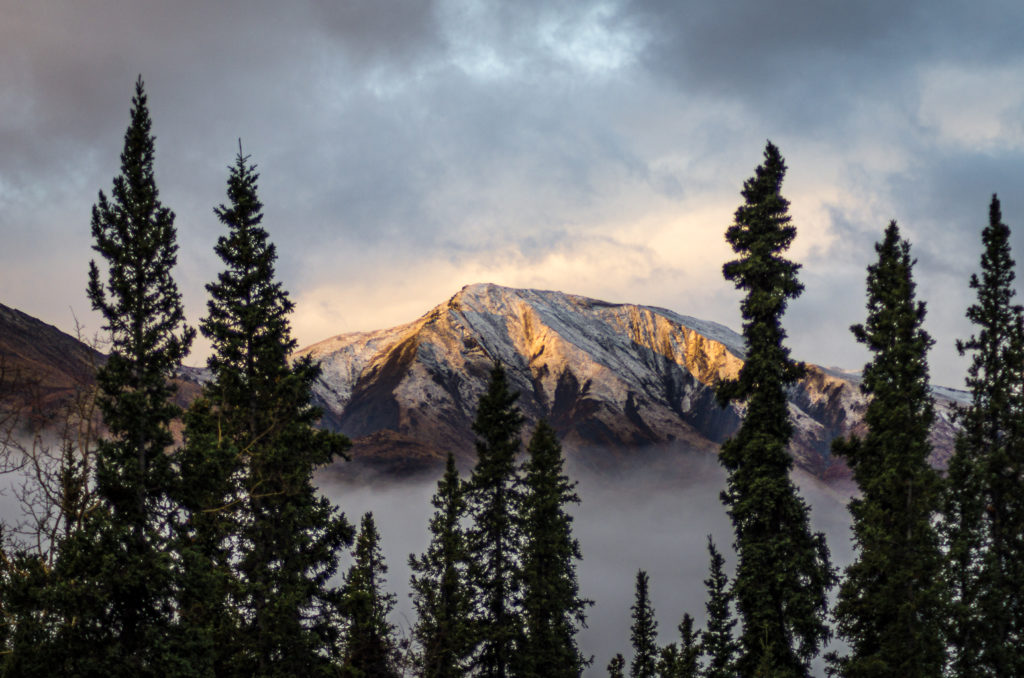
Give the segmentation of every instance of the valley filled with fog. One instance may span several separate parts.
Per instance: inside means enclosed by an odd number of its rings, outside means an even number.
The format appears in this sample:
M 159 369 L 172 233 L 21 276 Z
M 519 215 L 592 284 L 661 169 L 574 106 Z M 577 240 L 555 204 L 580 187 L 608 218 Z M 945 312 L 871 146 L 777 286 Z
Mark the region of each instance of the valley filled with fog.
M 714 456 L 706 453 L 677 452 L 669 457 L 628 468 L 621 460 L 616 467 L 595 471 L 577 464 L 569 469 L 569 476 L 578 481 L 581 504 L 573 509 L 575 533 L 584 556 L 578 570 L 580 594 L 596 603 L 588 610 L 588 627 L 578 635 L 583 653 L 595 659 L 586 676 L 604 676 L 607 663 L 617 651 L 630 660 L 629 629 L 636 571 L 643 568 L 650 575 L 650 589 L 662 645 L 679 640 L 677 627 L 684 613 L 692 614 L 698 627 L 703 626 L 705 595 L 703 581 L 708 575 L 707 535 L 711 533 L 731 572 L 736 563 L 732 548 L 732 528 L 718 495 L 725 486 L 725 473 Z M 430 537 L 426 526 L 433 509 L 429 502 L 436 487 L 436 479 L 358 485 L 336 479 L 329 471 L 320 475 L 319 484 L 355 525 L 363 512 L 372 510 L 382 537 L 382 545 L 389 568 L 386 587 L 398 597 L 392 620 L 406 639 L 414 619 L 409 592 L 408 554 L 423 552 Z M 808 475 L 795 476 L 803 497 L 811 504 L 812 529 L 826 533 L 834 565 L 843 567 L 852 560 L 845 496 Z M 346 556 L 341 565 L 342 572 L 352 560 Z M 820 660 L 815 663 L 816 671 L 823 675 Z

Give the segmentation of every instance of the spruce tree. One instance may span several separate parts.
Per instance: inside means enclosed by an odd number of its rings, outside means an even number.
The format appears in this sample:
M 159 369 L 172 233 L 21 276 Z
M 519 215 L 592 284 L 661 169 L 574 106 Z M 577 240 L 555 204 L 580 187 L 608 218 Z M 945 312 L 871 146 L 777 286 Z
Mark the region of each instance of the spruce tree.
M 607 666 L 607 670 L 610 678 L 625 678 L 625 663 L 623 655 L 621 653 L 617 653 L 612 659 Z
M 523 487 L 522 528 L 525 540 L 522 558 L 522 592 L 525 633 L 520 654 L 522 665 L 519 676 L 542 678 L 578 678 L 589 662 L 582 655 L 576 642 L 576 632 L 585 625 L 585 609 L 592 602 L 579 597 L 575 563 L 582 558 L 578 542 L 572 535 L 572 518 L 564 507 L 580 502 L 573 483 L 563 472 L 564 460 L 555 430 L 543 419 L 537 426 L 528 445 L 528 459 L 523 470 Z
M 700 674 L 700 658 L 702 654 L 702 646 L 701 642 L 702 632 L 693 630 L 694 620 L 689 614 L 684 614 L 678 628 L 680 635 L 680 645 L 679 658 L 675 676 L 679 678 L 697 678 Z
M 339 550 L 352 543 L 352 526 L 325 497 L 319 495 L 311 482 L 314 470 L 343 456 L 350 442 L 343 436 L 314 428 L 321 412 L 311 404 L 311 387 L 321 371 L 308 357 L 291 362 L 289 356 L 296 346 L 287 316 L 294 307 L 274 273 L 275 249 L 262 225 L 262 206 L 257 193 L 258 174 L 240 149 L 226 183 L 229 203 L 214 210 L 229 232 L 218 239 L 215 250 L 226 266 L 215 282 L 206 286 L 211 298 L 201 329 L 214 348 L 208 363 L 214 381 L 206 388 L 219 444 L 235 452 L 238 467 L 232 470 L 234 500 L 231 505 L 238 532 L 232 536 L 236 574 L 241 585 L 237 597 L 241 621 L 237 641 L 240 651 L 233 668 L 237 675 L 285 676 L 313 674 L 337 660 L 340 593 L 328 583 L 337 570 Z
M 982 233 L 981 275 L 971 275 L 969 287 L 977 292 L 977 301 L 967 309 L 967 316 L 978 331 L 967 340 L 956 342 L 959 353 L 972 355 L 967 380 L 972 402 L 957 413 L 962 426 L 948 470 L 944 531 L 947 553 L 946 570 L 953 598 L 948 641 L 951 649 L 951 673 L 959 677 L 1024 675 L 1024 598 L 1020 583 L 1024 578 L 1024 505 L 1019 488 L 1024 475 L 1024 428 L 1020 423 L 1024 413 L 1024 342 L 1021 305 L 1013 304 L 1015 267 L 1010 251 L 1010 230 L 1002 221 L 999 199 L 993 194 L 989 212 L 989 223 Z
M 901 238 L 896 222 L 891 222 L 877 247 L 878 261 L 867 268 L 868 320 L 851 328 L 858 342 L 865 344 L 874 356 L 863 372 L 862 390 L 871 397 L 865 416 L 867 435 L 834 442 L 833 451 L 846 457 L 862 495 L 849 502 L 857 558 L 846 570 L 835 611 L 839 635 L 849 643 L 850 655 L 832 662 L 841 676 L 896 675 L 908 678 L 941 675 L 945 651 L 940 627 L 945 613 L 941 554 L 933 522 L 939 509 L 940 485 L 938 474 L 927 464 L 931 448 L 927 438 L 933 419 L 933 404 L 928 378 L 926 354 L 933 342 L 922 327 L 926 305 L 916 300 L 909 243 Z
M 121 157 L 121 172 L 113 181 L 112 202 L 101 192 L 92 213 L 93 248 L 105 259 L 108 269 L 105 283 L 95 262 L 90 262 L 88 294 L 94 310 L 100 311 L 111 340 L 109 360 L 98 370 L 101 412 L 112 439 L 102 446 L 97 461 L 97 489 L 108 500 L 115 520 L 127 526 L 136 542 L 141 543 L 170 481 L 170 457 L 165 453 L 174 441 L 168 426 L 181 410 L 169 402 L 176 389 L 170 381 L 190 347 L 195 331 L 184 324 L 184 310 L 171 271 L 176 263 L 177 246 L 173 212 L 161 204 L 153 171 L 154 148 L 145 90 L 140 76 L 132 102 L 131 119 Z
M 417 674 L 423 678 L 459 678 L 464 675 L 471 647 L 469 617 L 472 602 L 466 584 L 467 555 L 464 530 L 461 523 L 466 513 L 462 482 L 457 471 L 453 455 L 449 452 L 444 474 L 431 501 L 435 511 L 429 523 L 431 540 L 425 553 L 418 557 L 410 554 L 411 582 L 413 604 L 418 616 L 412 633 L 420 648 L 416 658 Z
M 709 567 L 709 578 L 704 581 L 708 596 L 706 604 L 707 626 L 701 635 L 701 651 L 709 660 L 704 674 L 706 678 L 735 678 L 735 659 L 738 647 L 733 635 L 733 629 L 736 623 L 731 610 L 732 597 L 728 585 L 728 578 L 723 569 L 724 559 L 718 551 L 710 535 L 708 535 Z
M 694 620 L 689 614 L 685 614 L 679 625 L 680 640 L 679 644 L 671 643 L 661 649 L 657 667 L 657 674 L 659 678 L 697 678 L 701 675 L 700 670 L 700 659 L 702 652 L 700 640 L 701 633 L 693 628 Z
M 343 592 L 346 617 L 346 628 L 343 640 L 344 655 L 341 674 L 350 678 L 398 678 L 397 649 L 394 637 L 394 627 L 386 618 L 395 605 L 395 595 L 384 592 L 387 569 L 380 547 L 380 537 L 371 513 L 366 513 L 362 518 L 353 553 L 354 561 L 344 580 Z
M 189 348 L 195 331 L 185 325 L 180 293 L 171 275 L 177 251 L 173 212 L 161 203 L 154 176 L 154 141 L 142 77 L 137 80 L 121 159 L 120 173 L 114 178 L 110 199 L 101 191 L 92 211 L 91 228 L 95 249 L 105 261 L 105 274 L 95 262 L 90 262 L 87 292 L 93 308 L 101 313 L 111 343 L 108 361 L 97 371 L 98 405 L 109 435 L 96 446 L 95 489 L 100 505 L 89 515 L 83 528 L 63 539 L 52 575 L 54 604 L 61 619 L 53 625 L 53 643 L 34 647 L 50 675 L 173 676 L 180 668 L 169 641 L 174 602 L 174 580 L 165 527 L 173 478 L 171 422 L 180 412 L 170 399 L 176 390 L 171 380 Z
M 716 393 L 722 406 L 734 400 L 746 403 L 746 414 L 738 432 L 721 447 L 720 459 L 728 472 L 728 485 L 723 495 L 735 532 L 738 564 L 732 592 L 743 624 L 737 668 L 739 674 L 753 677 L 763 670 L 776 677 L 807 676 L 810 662 L 830 635 L 826 621 L 827 591 L 835 582 L 824 534 L 810 532 L 808 508 L 789 478 L 792 461 L 786 449 L 792 435 L 785 390 L 803 374 L 803 366 L 792 361 L 783 342 L 785 334 L 780 321 L 789 299 L 799 296 L 803 288 L 796 278 L 799 265 L 782 257 L 797 232 L 788 213 L 788 201 L 779 194 L 786 167 L 778 149 L 769 142 L 764 153 L 765 161 L 745 183 L 742 194 L 746 202 L 735 212 L 735 223 L 726 231 L 726 238 L 740 258 L 723 265 L 724 276 L 747 294 L 741 303 L 747 357 L 737 379 L 721 382 Z
M 632 608 L 631 641 L 633 649 L 633 656 L 630 666 L 630 678 L 655 678 L 659 653 L 657 642 L 657 622 L 654 616 L 654 610 L 649 594 L 649 577 L 645 571 L 639 570 L 636 577 L 635 590 L 635 600 Z
M 519 587 L 522 540 L 519 528 L 519 514 L 522 504 L 521 492 L 517 481 L 515 459 L 521 445 L 519 435 L 523 418 L 515 404 L 518 394 L 510 393 L 504 369 L 495 362 L 486 394 L 481 397 L 473 429 L 477 437 L 476 446 L 478 458 L 466 488 L 466 500 L 471 521 L 467 536 L 475 614 L 473 621 L 476 651 L 473 663 L 476 674 L 488 678 L 508 678 L 516 673 L 524 633 Z

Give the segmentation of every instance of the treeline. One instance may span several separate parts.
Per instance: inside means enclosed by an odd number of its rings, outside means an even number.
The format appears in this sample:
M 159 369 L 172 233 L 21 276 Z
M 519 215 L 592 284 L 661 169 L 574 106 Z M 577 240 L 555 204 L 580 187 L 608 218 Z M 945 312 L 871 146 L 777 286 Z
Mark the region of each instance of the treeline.
M 591 602 L 580 594 L 575 571 L 581 555 L 569 511 L 579 501 L 554 430 L 541 421 L 521 455 L 523 420 L 501 366 L 495 365 L 473 424 L 478 458 L 469 478 L 461 478 L 450 454 L 434 495 L 428 548 L 409 559 L 415 622 L 407 639 L 388 620 L 396 598 L 385 589 L 387 571 L 373 514 L 362 515 L 358 528 L 312 485 L 314 470 L 347 456 L 346 437 L 318 429 L 310 392 L 320 368 L 308 358 L 289 360 L 296 346 L 287 317 L 294 306 L 274 275 L 275 249 L 263 227 L 255 167 L 241 147 L 227 177 L 227 202 L 214 210 L 226 230 L 214 247 L 225 268 L 207 287 L 210 299 L 199 329 L 212 343 L 211 380 L 185 411 L 173 404 L 175 375 L 193 340 L 173 277 L 177 248 L 173 213 L 160 202 L 153 174 L 153 134 L 141 78 L 110 197 L 101 192 L 92 212 L 92 234 L 100 262 L 90 262 L 88 294 L 110 337 L 109 359 L 98 371 L 96 401 L 106 432 L 64 436 L 42 464 L 26 466 L 36 533 L 0 534 L 0 676 L 120 676 L 577 677 L 596 662 L 576 644 Z M 1014 265 L 997 198 L 993 197 L 970 318 L 977 332 L 957 347 L 970 357 L 970 403 L 959 410 L 960 431 L 946 477 L 927 465 L 933 405 L 928 379 L 924 303 L 916 299 L 910 245 L 890 222 L 867 274 L 867 319 L 852 332 L 873 354 L 861 386 L 870 395 L 865 436 L 836 441 L 834 451 L 847 459 L 861 492 L 850 504 L 857 558 L 842 574 L 833 566 L 824 536 L 810 529 L 810 510 L 790 479 L 788 389 L 803 373 L 803 365 L 790 359 L 781 322 L 788 301 L 800 295 L 799 266 L 783 256 L 796 234 L 781 187 L 786 168 L 778 149 L 769 142 L 725 236 L 738 256 L 722 272 L 741 291 L 747 359 L 737 379 L 717 385 L 718 401 L 744 403 L 744 423 L 720 451 L 729 478 L 721 497 L 734 526 L 735 574 L 710 538 L 704 629 L 684 613 L 675 642 L 660 646 L 646 571 L 636 573 L 629 656 L 611 656 L 607 675 L 651 678 L 804 677 L 835 633 L 850 649 L 825 657 L 831 676 L 1024 676 L 1024 313 L 1013 301 Z M 838 601 L 830 611 L 828 594 L 838 586 Z

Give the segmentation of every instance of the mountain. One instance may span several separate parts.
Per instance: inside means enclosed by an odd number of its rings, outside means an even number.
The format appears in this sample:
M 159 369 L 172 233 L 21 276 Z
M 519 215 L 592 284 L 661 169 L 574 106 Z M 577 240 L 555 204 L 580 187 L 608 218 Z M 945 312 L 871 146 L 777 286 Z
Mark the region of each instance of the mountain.
M 469 286 L 412 323 L 385 330 L 338 335 L 297 352 L 320 360 L 324 371 L 313 392 L 324 411 L 323 425 L 352 436 L 354 463 L 339 466 L 340 473 L 400 476 L 436 471 L 449 449 L 468 467 L 475 455 L 471 425 L 494 360 L 504 364 L 526 419 L 525 436 L 540 417 L 546 417 L 560 434 L 573 461 L 594 467 L 673 457 L 680 447 L 712 453 L 738 427 L 743 407 L 718 408 L 712 389 L 716 381 L 736 375 L 744 361 L 743 337 L 723 326 L 655 307 L 612 303 L 551 291 L 513 289 L 486 284 Z M 0 426 L 11 420 L 3 412 L 31 413 L 37 423 L 53 420 L 78 389 L 93 385 L 93 372 L 106 356 L 71 336 L 20 311 L 0 305 Z M 866 398 L 860 393 L 856 374 L 809 364 L 806 378 L 790 390 L 790 410 L 797 431 L 791 448 L 797 467 L 826 480 L 848 479 L 846 464 L 829 454 L 832 438 L 861 430 Z M 954 429 L 950 419 L 953 402 L 966 400 L 966 392 L 936 388 L 937 418 L 933 431 L 933 464 L 943 467 L 952 449 Z M 175 401 L 183 406 L 198 394 L 206 370 L 181 368 Z
M 0 304 L 0 410 L 7 412 L 14 410 L 31 413 L 35 417 L 48 418 L 73 395 L 75 389 L 92 383 L 95 370 L 105 359 L 103 354 L 74 337 L 25 313 Z
M 511 386 L 521 392 L 518 403 L 527 420 L 526 433 L 543 416 L 556 428 L 570 457 L 586 465 L 601 466 L 645 453 L 668 455 L 682 447 L 711 452 L 738 428 L 743 406 L 718 407 L 713 396 L 716 381 L 736 376 L 744 361 L 743 337 L 724 326 L 655 307 L 613 303 L 552 291 L 507 288 L 487 283 L 468 286 L 412 323 L 384 330 L 339 335 L 298 351 L 321 362 L 323 373 L 313 392 L 325 412 L 323 424 L 354 438 L 354 469 L 393 475 L 412 474 L 437 468 L 449 449 L 467 465 L 475 450 L 471 425 L 494 360 L 505 366 Z M 846 479 L 850 474 L 843 461 L 830 456 L 831 439 L 861 429 L 866 402 L 854 374 L 808 364 L 807 376 L 790 390 L 789 401 L 796 432 L 791 447 L 797 467 L 823 479 Z M 950 419 L 953 402 L 966 397 L 964 392 L 938 389 L 933 463 L 942 467 L 951 452 L 954 429 Z

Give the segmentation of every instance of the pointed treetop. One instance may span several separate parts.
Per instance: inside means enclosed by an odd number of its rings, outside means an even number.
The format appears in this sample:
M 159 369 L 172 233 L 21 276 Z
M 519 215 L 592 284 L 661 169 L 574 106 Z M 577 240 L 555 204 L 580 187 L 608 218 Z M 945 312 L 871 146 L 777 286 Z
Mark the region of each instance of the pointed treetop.
M 754 176 L 746 180 L 741 192 L 745 202 L 736 209 L 733 224 L 727 228 L 725 237 L 739 257 L 723 265 L 723 276 L 739 289 L 748 292 L 741 302 L 741 312 L 744 319 L 743 334 L 748 350 L 747 360 L 737 380 L 721 382 L 716 390 L 719 403 L 747 399 L 757 390 L 773 392 L 803 375 L 803 367 L 789 359 L 789 349 L 782 344 L 786 334 L 780 322 L 789 300 L 799 296 L 804 288 L 796 276 L 801 266 L 783 256 L 797 234 L 788 212 L 789 202 L 780 193 L 786 167 L 777 147 L 768 142 L 764 154 L 765 162 L 756 168 Z
M 649 592 L 649 577 L 645 571 L 639 570 L 636 575 L 635 594 L 635 601 L 631 609 L 633 622 L 631 626 L 631 638 L 634 654 L 631 664 L 630 678 L 652 678 L 656 675 L 657 661 L 659 654 L 657 644 L 657 623 Z
M 153 175 L 154 137 L 151 133 L 152 124 L 148 109 L 148 98 L 146 94 L 143 80 L 140 73 L 135 84 L 135 93 L 132 98 L 130 117 L 131 122 L 125 134 L 125 143 L 120 157 L 123 168 L 132 168 L 133 172 L 128 174 L 130 184 L 135 185 L 152 180 Z M 152 187 L 151 200 L 158 198 L 155 183 Z

